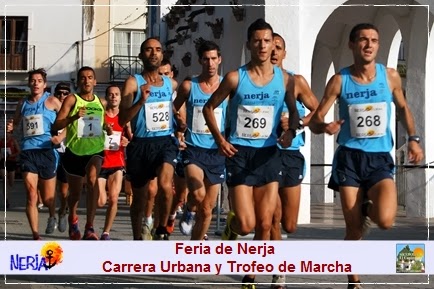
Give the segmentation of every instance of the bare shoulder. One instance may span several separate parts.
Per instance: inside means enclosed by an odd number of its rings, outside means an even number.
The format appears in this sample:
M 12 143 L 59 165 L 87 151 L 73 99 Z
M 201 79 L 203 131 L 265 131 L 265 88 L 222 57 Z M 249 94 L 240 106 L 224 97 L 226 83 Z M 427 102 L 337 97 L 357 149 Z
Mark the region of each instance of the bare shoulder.
M 387 68 L 387 75 L 390 80 L 396 80 L 401 78 L 399 73 L 396 69 L 388 67 Z
M 224 82 L 229 86 L 233 88 L 236 88 L 238 84 L 239 80 L 239 75 L 238 70 L 235 70 L 228 72 L 224 77 L 222 82 Z
M 178 85 L 178 83 L 175 79 L 171 78 L 171 80 L 173 91 L 175 91 L 177 89 Z
M 123 91 L 125 91 L 125 90 L 134 92 L 137 91 L 137 81 L 135 77 L 133 76 L 129 76 L 125 81 L 123 88 Z
M 399 73 L 396 69 L 387 67 L 387 76 L 390 88 L 393 90 L 397 89 L 401 89 L 402 87 L 401 88 L 402 83 L 401 82 L 401 78 Z
M 58 98 L 57 98 L 54 96 L 49 96 L 46 100 L 46 104 L 47 108 L 48 108 L 52 110 L 59 111 L 62 105 Z
M 179 87 L 179 90 L 182 91 L 190 91 L 191 87 L 191 80 L 189 79 L 185 79 L 187 80 L 182 81 Z

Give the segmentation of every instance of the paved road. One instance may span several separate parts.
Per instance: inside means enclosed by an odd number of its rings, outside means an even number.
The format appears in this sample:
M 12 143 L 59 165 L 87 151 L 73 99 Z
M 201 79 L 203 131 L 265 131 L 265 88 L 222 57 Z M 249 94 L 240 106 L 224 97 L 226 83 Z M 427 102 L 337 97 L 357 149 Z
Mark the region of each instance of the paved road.
M 0 283 L 0 288 L 46 289 L 97 288 L 131 289 L 136 288 L 177 288 L 181 289 L 196 288 L 204 289 L 217 288 L 240 288 L 241 286 L 233 283 L 239 283 L 242 277 L 234 275 L 226 276 L 197 276 L 187 275 L 165 276 L 133 276 L 121 275 L 87 276 L 16 276 L 8 275 Z M 307 225 L 300 225 L 297 232 L 284 238 L 284 242 L 292 240 L 337 240 L 342 239 L 344 232 L 344 222 L 339 207 L 333 204 L 316 204 L 311 207 L 312 211 L 311 224 Z M 10 198 L 13 207 L 5 213 L 5 221 L 0 226 L 0 235 L 4 237 L 5 229 L 7 240 L 30 240 L 31 236 L 27 220 L 24 212 L 25 196 L 22 183 L 18 182 L 16 187 Z M 428 240 L 428 234 L 427 223 L 425 219 L 415 218 L 406 218 L 402 209 L 398 214 L 395 226 L 390 230 L 386 232 L 373 228 L 366 239 L 373 240 Z M 363 281 L 369 283 L 420 283 L 418 284 L 401 284 L 391 285 L 369 284 L 363 286 L 368 289 L 379 288 L 426 289 L 434 287 L 434 282 L 428 283 L 428 276 L 414 275 L 396 275 L 390 276 L 374 275 L 361 277 Z M 326 275 L 293 275 L 287 276 L 288 288 L 319 289 L 345 289 L 346 276 Z M 121 195 L 118 216 L 110 236 L 116 240 L 132 240 L 132 235 L 130 225 L 128 208 L 125 204 L 125 198 Z M 95 225 L 99 234 L 103 226 L 104 216 L 104 210 L 100 209 L 97 213 Z M 44 233 L 47 217 L 48 219 L 47 209 L 43 208 L 40 212 L 40 231 Z M 57 232 L 49 236 L 42 235 L 43 239 L 62 240 L 67 239 L 67 234 Z M 215 216 L 208 236 L 213 240 L 218 240 Z M 267 283 L 271 282 L 271 276 L 262 275 L 256 278 L 257 283 Z M 84 202 L 85 196 L 83 195 L 79 213 L 82 221 L 85 218 Z M 187 238 L 183 236 L 175 229 L 172 239 L 186 240 Z M 268 289 L 271 285 L 265 284 L 257 284 L 256 289 Z M 430 220 L 433 224 L 434 220 Z

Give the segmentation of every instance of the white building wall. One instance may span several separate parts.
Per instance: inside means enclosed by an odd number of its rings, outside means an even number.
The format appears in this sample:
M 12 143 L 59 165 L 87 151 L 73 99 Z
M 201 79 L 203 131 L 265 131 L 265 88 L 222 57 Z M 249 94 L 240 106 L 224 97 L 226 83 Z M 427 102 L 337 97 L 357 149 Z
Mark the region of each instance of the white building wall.
M 171 60 L 180 71 L 178 80 L 182 80 L 185 76 L 200 73 L 193 41 L 199 37 L 216 41 L 222 48 L 223 61 L 221 66 L 223 74 L 245 63 L 249 58 L 248 52 L 245 48 L 247 26 L 260 16 L 270 22 L 275 30 L 285 38 L 287 46 L 287 56 L 284 62 L 284 67 L 303 75 L 311 85 L 313 91 L 320 100 L 323 95 L 325 84 L 335 72 L 352 63 L 352 56 L 347 44 L 350 30 L 356 23 L 369 22 L 379 25 L 383 47 L 378 56 L 379 62 L 391 67 L 396 67 L 400 35 L 407 44 L 406 50 L 411 51 L 410 44 L 414 46 L 412 55 L 406 59 L 410 72 L 414 72 L 406 82 L 411 82 L 406 89 L 416 96 L 409 103 L 415 117 L 418 133 L 424 137 L 425 142 L 424 147 L 433 146 L 434 139 L 429 133 L 429 125 L 433 123 L 430 117 L 425 114 L 425 104 L 429 103 L 428 91 L 432 91 L 427 65 L 432 65 L 432 61 L 426 59 L 426 34 L 423 27 L 427 27 L 426 22 L 427 11 L 396 5 L 382 7 L 364 4 L 385 4 L 380 1 L 353 1 L 323 0 L 301 1 L 270 0 L 254 2 L 268 6 L 244 6 L 247 14 L 242 23 L 235 20 L 230 7 L 216 7 L 214 15 L 209 16 L 205 14 L 199 15 L 194 20 L 199 22 L 198 32 L 191 33 L 191 38 L 181 45 L 173 44 L 174 54 Z M 433 173 L 415 169 L 406 176 L 409 181 L 408 185 L 406 209 L 409 216 L 433 216 L 434 202 L 427 204 L 430 179 Z M 314 168 L 304 181 L 312 185 L 303 186 L 302 212 L 307 212 L 311 196 L 313 201 L 334 202 L 334 193 L 325 187 L 331 171 L 330 166 L 321 168 Z M 302 150 L 309 162 L 320 164 L 331 164 L 336 144 L 334 136 L 311 136 L 307 133 L 307 146 Z M 205 25 L 206 21 L 214 22 L 216 18 L 224 18 L 224 32 L 220 39 L 213 39 L 210 28 Z M 162 40 L 174 39 L 176 28 L 186 24 L 185 19 L 181 19 L 179 24 L 165 35 L 161 35 Z M 191 67 L 184 67 L 180 59 L 188 52 L 192 52 L 193 56 Z M 326 118 L 328 122 L 336 118 L 337 110 L 333 107 Z M 431 152 L 427 152 L 426 163 L 430 162 L 432 158 Z M 206 1 L 210 4 L 229 4 L 219 1 Z M 426 1 L 417 1 L 423 4 L 429 4 L 431 13 L 433 9 L 432 4 Z M 301 212 L 300 222 L 308 219 L 309 212 L 304 217 Z M 405 4 L 417 4 L 417 2 L 405 1 Z M 193 11 L 202 7 L 193 7 Z M 342 8 L 342 4 L 350 5 Z
M 53 4 L 53 1 L 43 0 L 37 2 L 30 0 L 5 0 L 5 5 L 0 6 L 0 15 L 13 16 L 28 16 L 29 21 L 28 42 L 29 45 L 35 45 L 36 52 L 35 59 L 35 68 L 41 67 L 47 69 L 49 84 L 53 84 L 59 81 L 64 80 L 69 81 L 71 72 L 75 71 L 76 63 L 77 49 L 82 50 L 73 44 L 82 40 L 82 12 L 80 0 L 60 0 Z M 94 56 L 91 49 L 86 49 L 92 43 L 86 43 L 84 61 L 86 63 L 90 63 Z

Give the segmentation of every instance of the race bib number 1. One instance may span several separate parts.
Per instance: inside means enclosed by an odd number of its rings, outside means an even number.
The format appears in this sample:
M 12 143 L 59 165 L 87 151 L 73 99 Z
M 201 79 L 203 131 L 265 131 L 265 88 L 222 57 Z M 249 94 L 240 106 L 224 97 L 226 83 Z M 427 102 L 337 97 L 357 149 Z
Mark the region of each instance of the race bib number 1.
M 370 138 L 381 137 L 386 134 L 387 120 L 387 105 L 384 101 L 380 103 L 359 104 L 349 105 L 350 126 L 351 132 L 351 136 L 354 138 Z
M 41 135 L 44 133 L 43 124 L 43 118 L 42 114 L 35 114 L 37 115 L 24 116 L 23 119 L 23 133 L 24 137 L 28 137 Z
M 193 112 L 192 129 L 193 133 L 202 134 L 211 134 L 211 133 L 207 125 L 202 112 L 203 107 L 199 106 L 195 106 L 193 110 Z M 220 132 L 221 130 L 222 114 L 222 108 L 215 108 L 214 111 L 215 118 L 219 129 Z
M 97 137 L 101 136 L 102 132 L 102 128 L 101 121 L 99 117 L 89 116 L 85 116 L 83 117 L 78 119 L 78 123 L 77 136 L 80 138 L 84 138 Z
M 265 139 L 269 138 L 272 132 L 273 124 L 274 110 L 274 106 L 249 106 L 241 105 L 238 107 L 237 130 L 237 135 L 239 138 L 252 139 Z

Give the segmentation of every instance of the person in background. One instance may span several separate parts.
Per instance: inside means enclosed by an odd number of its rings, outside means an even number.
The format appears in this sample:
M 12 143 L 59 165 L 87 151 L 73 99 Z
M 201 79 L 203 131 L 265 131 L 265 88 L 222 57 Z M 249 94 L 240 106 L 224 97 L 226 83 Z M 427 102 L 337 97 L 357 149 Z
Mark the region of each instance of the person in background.
M 32 236 L 34 240 L 42 240 L 39 233 L 38 212 L 37 204 L 38 196 L 38 188 L 40 189 L 42 200 L 49 210 L 49 216 L 45 232 L 47 234 L 52 234 L 56 228 L 57 224 L 55 213 L 55 196 L 56 172 L 58 161 L 58 153 L 53 147 L 61 142 L 60 138 L 56 136 L 52 136 L 53 127 L 57 112 L 61 109 L 61 104 L 59 100 L 45 91 L 47 84 L 47 75 L 44 69 L 40 68 L 28 72 L 28 85 L 30 88 L 30 94 L 27 98 L 20 100 L 16 108 L 14 119 L 9 120 L 6 127 L 6 131 L 10 133 L 21 124 L 23 131 L 23 138 L 21 142 L 20 165 L 27 196 L 26 213 L 32 232 Z
M 17 141 L 13 135 L 13 132 L 6 132 L 6 139 L 2 138 L 0 142 L 1 152 L 1 160 L 4 165 L 0 170 L 0 172 L 3 176 L 7 175 L 5 180 L 7 185 L 5 193 L 6 203 L 6 208 L 10 208 L 11 204 L 8 196 L 13 193 L 15 180 L 15 173 L 17 165 L 17 158 L 21 151 L 20 147 Z M 5 172 L 5 168 L 6 170 L 6 175 Z
M 60 206 L 58 212 L 58 228 L 59 232 L 65 232 L 67 227 L 67 204 L 68 192 L 69 188 L 66 173 L 63 167 L 63 161 L 65 150 L 65 145 L 66 129 L 62 129 L 55 133 L 63 139 L 60 143 L 57 148 L 59 155 L 59 163 L 57 169 L 57 180 L 56 184 L 57 190 L 57 195 L 60 202 Z M 55 89 L 54 94 L 59 100 L 62 104 L 65 99 L 71 92 L 69 83 L 61 82 L 56 85 Z

